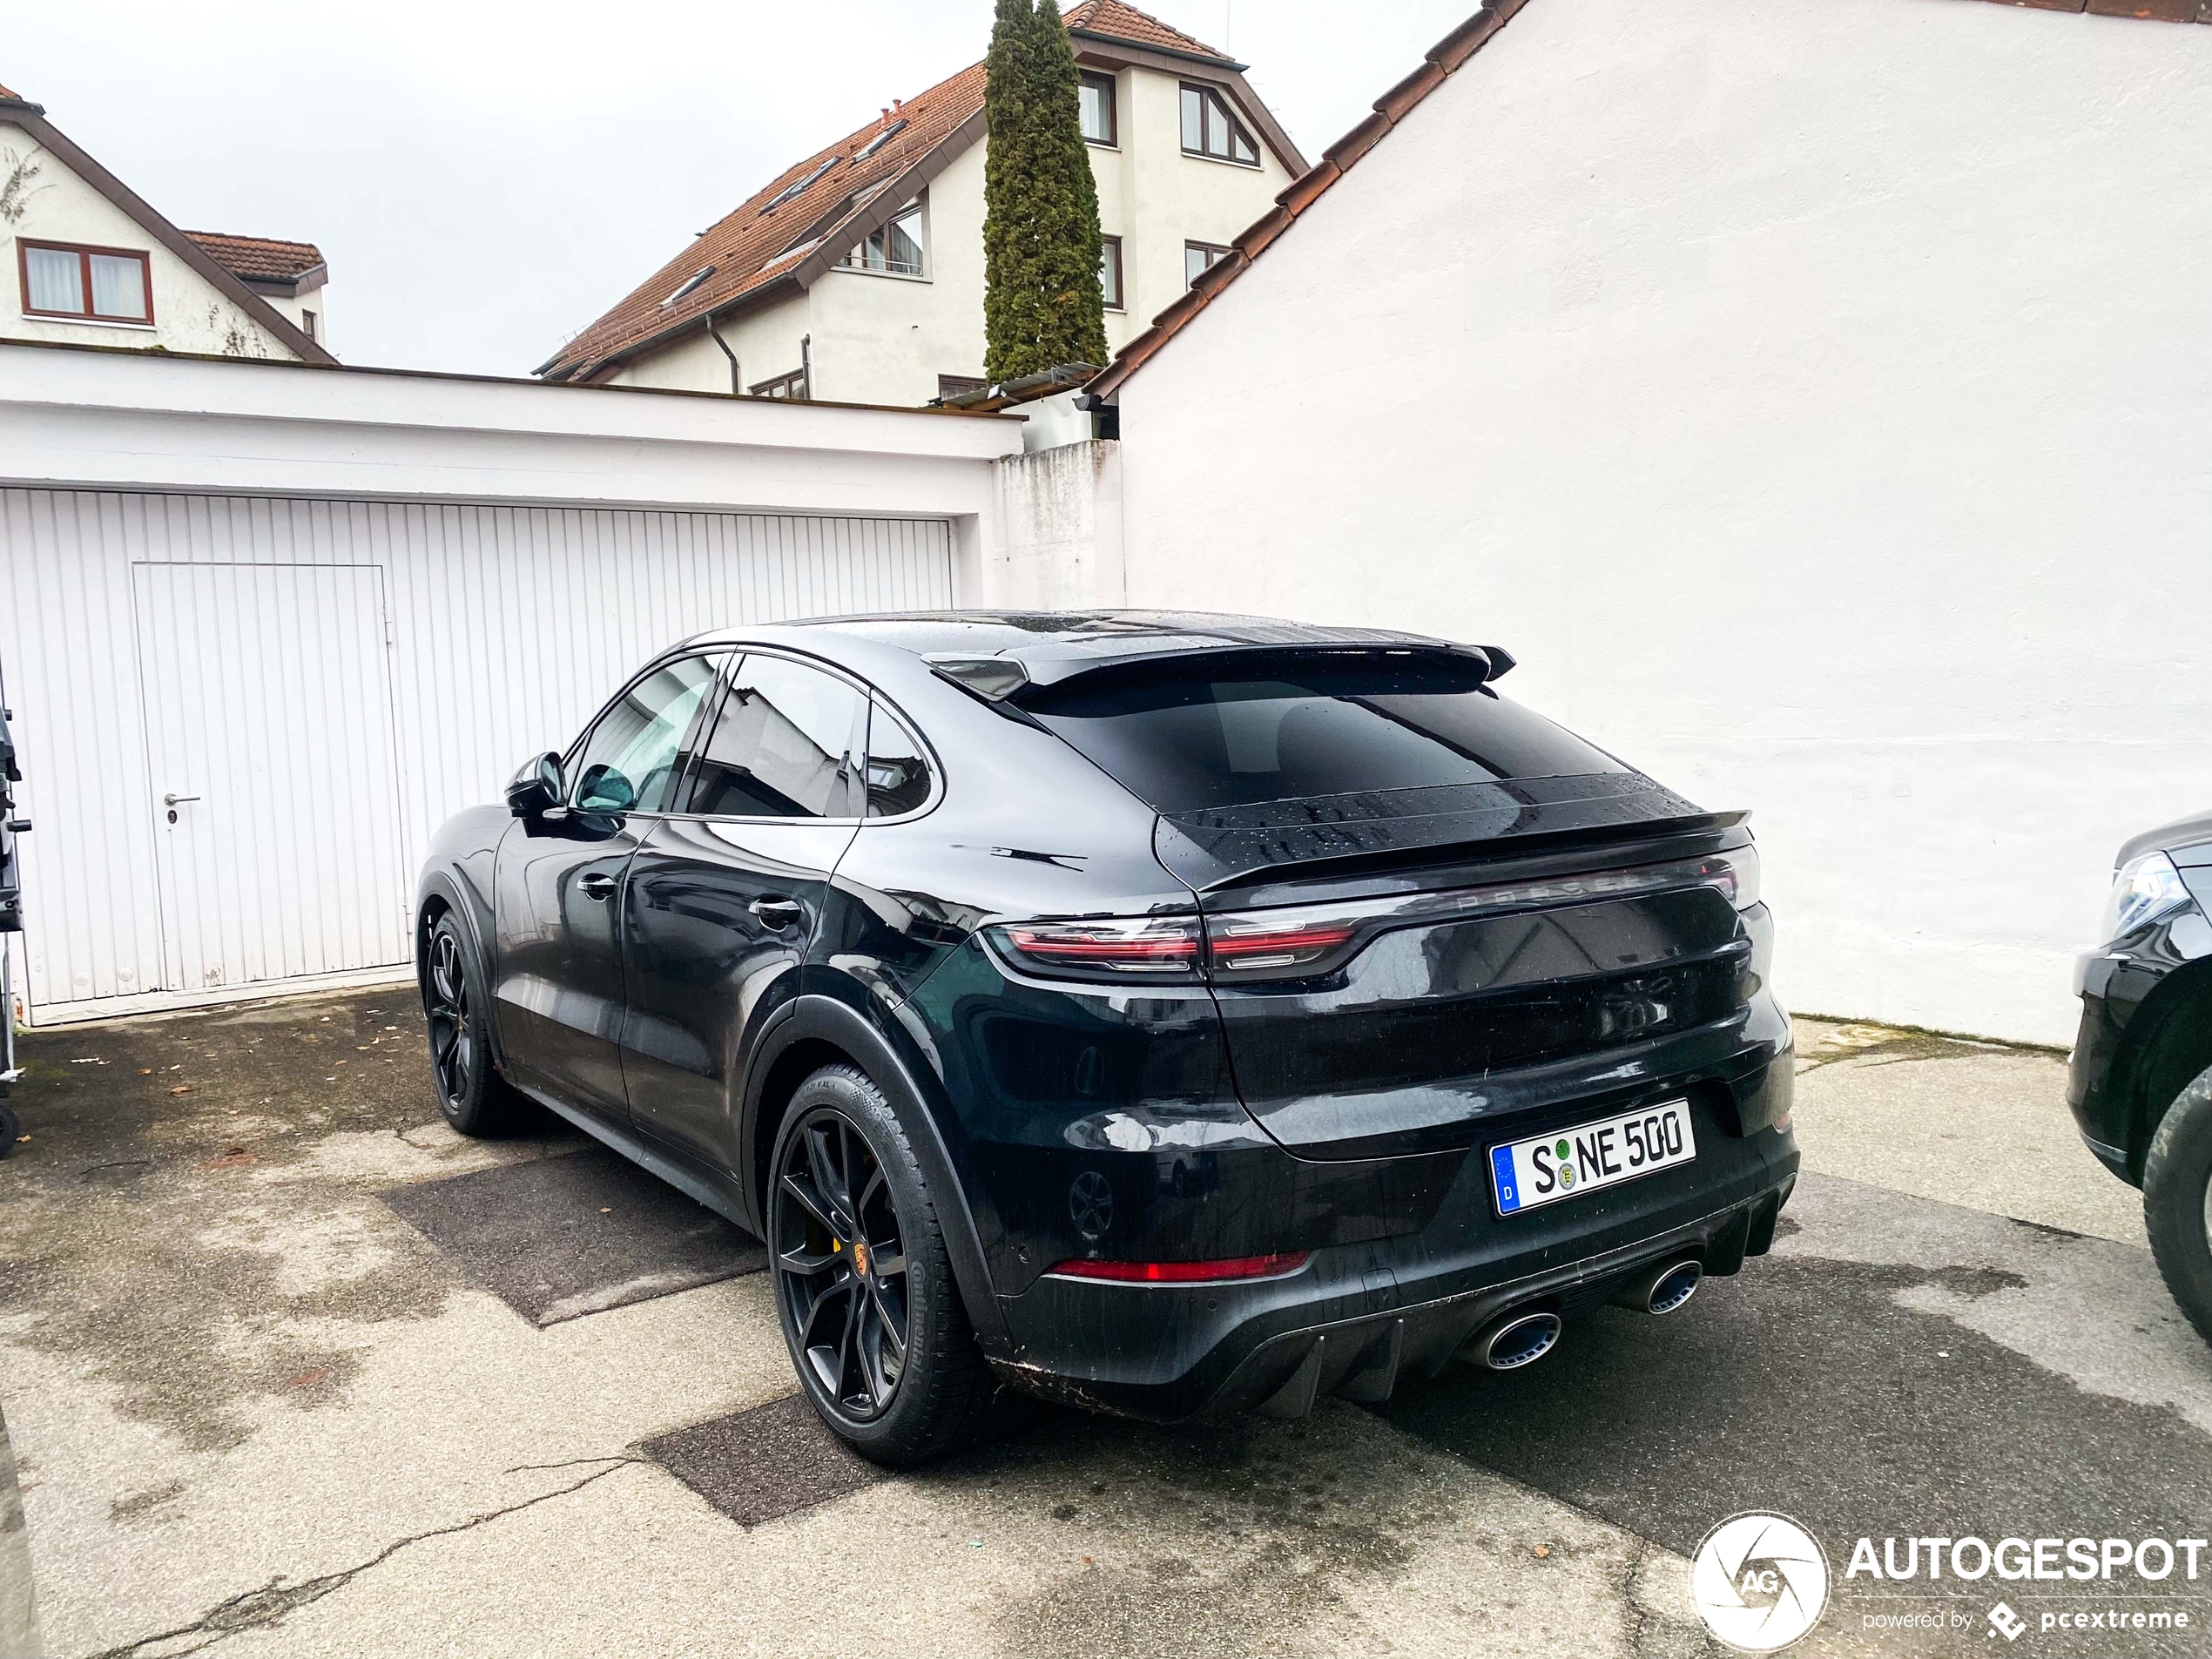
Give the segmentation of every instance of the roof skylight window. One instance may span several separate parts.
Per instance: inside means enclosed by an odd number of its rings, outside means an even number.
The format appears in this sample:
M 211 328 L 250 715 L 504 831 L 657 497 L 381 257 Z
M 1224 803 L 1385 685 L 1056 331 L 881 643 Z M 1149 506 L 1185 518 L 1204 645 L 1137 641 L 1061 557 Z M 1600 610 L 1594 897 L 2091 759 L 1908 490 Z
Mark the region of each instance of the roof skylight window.
M 907 118 L 901 118 L 894 121 L 854 153 L 853 158 L 855 162 L 867 158 L 907 125 Z
M 765 213 L 800 194 L 810 185 L 836 165 L 840 158 L 833 156 L 821 163 L 807 173 L 777 194 L 760 212 Z
M 703 286 L 715 273 L 716 266 L 710 265 L 703 267 L 682 283 L 661 302 L 664 307 L 672 306 Z

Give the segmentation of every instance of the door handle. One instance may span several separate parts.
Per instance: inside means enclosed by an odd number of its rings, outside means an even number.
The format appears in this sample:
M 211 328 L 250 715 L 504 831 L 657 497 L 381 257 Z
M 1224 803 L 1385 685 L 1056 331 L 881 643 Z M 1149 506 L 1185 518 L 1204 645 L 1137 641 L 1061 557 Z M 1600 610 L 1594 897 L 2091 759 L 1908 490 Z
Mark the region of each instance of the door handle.
M 765 895 L 752 900 L 748 907 L 752 914 L 772 931 L 781 932 L 799 925 L 806 918 L 804 905 L 794 899 L 779 895 Z
M 165 806 L 172 807 L 184 803 L 199 801 L 201 798 L 196 794 L 182 794 L 171 792 L 165 795 L 164 801 Z
M 578 886 L 587 898 L 604 902 L 612 895 L 617 885 L 617 877 L 600 872 L 591 872 L 580 878 Z

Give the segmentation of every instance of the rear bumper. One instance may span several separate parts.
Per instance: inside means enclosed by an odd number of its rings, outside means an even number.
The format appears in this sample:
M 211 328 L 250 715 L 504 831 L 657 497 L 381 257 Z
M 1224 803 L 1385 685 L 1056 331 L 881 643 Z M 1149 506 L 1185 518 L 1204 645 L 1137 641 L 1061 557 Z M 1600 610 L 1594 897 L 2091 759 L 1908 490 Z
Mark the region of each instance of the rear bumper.
M 1639 1269 L 1668 1256 L 1698 1256 L 1710 1274 L 1727 1275 L 1767 1249 L 1800 1161 L 1787 1128 L 1734 1137 L 1700 1119 L 1697 1163 L 1505 1219 L 1495 1215 L 1485 1158 L 1470 1155 L 1430 1223 L 1413 1236 L 1321 1249 L 1295 1274 L 1255 1283 L 1173 1285 L 1114 1284 L 1047 1276 L 1003 1303 L 1015 1340 L 1012 1357 L 994 1362 L 1008 1382 L 1072 1405 L 1172 1422 L 1255 1409 L 1296 1416 L 1326 1393 L 1379 1404 L 1409 1370 L 1435 1373 L 1473 1334 L 1508 1307 L 1527 1304 L 1568 1313 L 1604 1302 Z

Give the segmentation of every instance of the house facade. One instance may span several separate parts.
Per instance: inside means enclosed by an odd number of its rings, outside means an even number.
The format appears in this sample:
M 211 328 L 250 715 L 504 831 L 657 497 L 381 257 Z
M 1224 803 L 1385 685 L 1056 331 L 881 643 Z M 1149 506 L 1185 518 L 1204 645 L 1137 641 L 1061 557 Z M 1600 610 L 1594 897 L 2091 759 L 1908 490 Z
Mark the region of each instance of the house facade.
M 43 106 L 0 85 L 0 339 L 324 363 L 337 361 L 327 347 L 327 265 L 312 244 L 179 229 L 51 124 Z
M 1446 40 L 1089 389 L 1119 406 L 1109 604 L 1277 613 L 1498 642 L 1520 658 L 1506 689 L 1708 807 L 1750 809 L 1778 924 L 1778 987 L 1791 1008 L 2062 1045 L 2075 1033 L 2073 957 L 2094 942 L 2117 846 L 2212 799 L 2212 674 L 2202 619 L 2212 612 L 2212 482 L 2198 441 L 2212 425 L 2212 312 L 2200 300 L 2212 219 L 2201 158 L 2212 149 L 2212 32 L 2196 0 L 2080 0 L 2027 7 L 1976 0 L 1494 0 Z
M 983 374 L 985 75 L 980 64 L 886 111 L 877 121 L 792 167 L 701 236 L 536 371 L 549 380 L 891 405 L 918 405 L 981 388 Z M 1109 348 L 1119 349 L 1178 296 L 1306 165 L 1232 58 L 1117 0 L 1085 0 L 1065 16 L 1082 81 L 1082 106 L 1107 245 L 1102 267 Z

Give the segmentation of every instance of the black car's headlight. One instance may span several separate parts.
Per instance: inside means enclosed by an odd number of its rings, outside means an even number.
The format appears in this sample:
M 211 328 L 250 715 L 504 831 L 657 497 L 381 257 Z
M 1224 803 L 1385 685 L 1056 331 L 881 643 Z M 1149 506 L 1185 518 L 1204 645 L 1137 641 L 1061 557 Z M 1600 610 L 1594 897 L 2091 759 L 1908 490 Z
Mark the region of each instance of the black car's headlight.
M 2153 921 L 2191 907 L 2195 901 L 2169 857 L 2163 852 L 2153 852 L 2130 861 L 2117 872 L 2108 900 L 2101 936 L 2105 941 L 2115 941 Z

